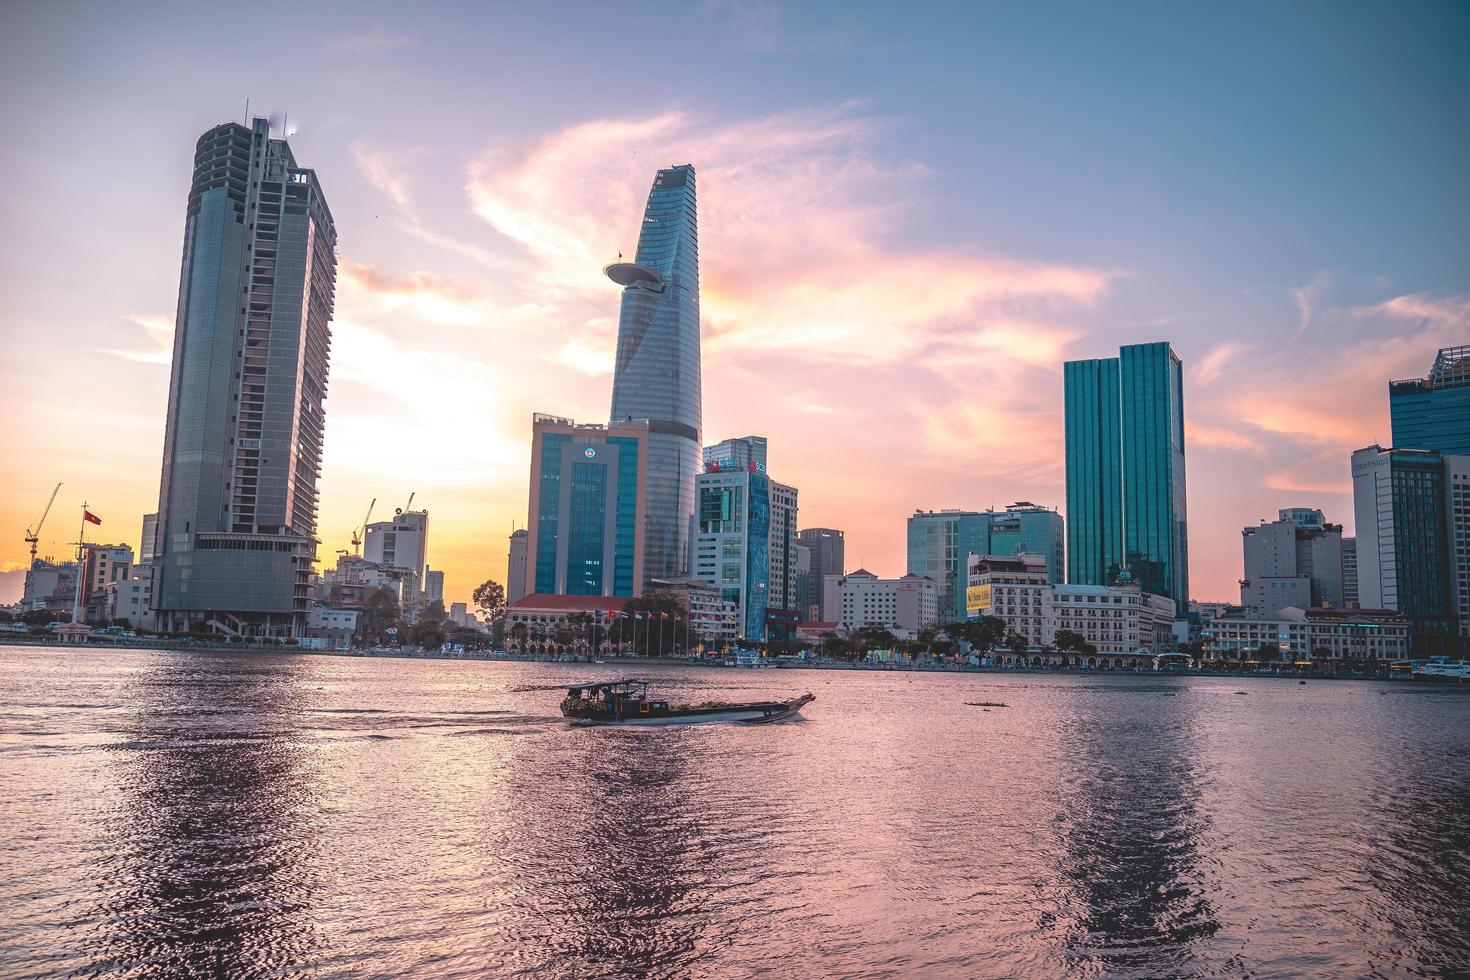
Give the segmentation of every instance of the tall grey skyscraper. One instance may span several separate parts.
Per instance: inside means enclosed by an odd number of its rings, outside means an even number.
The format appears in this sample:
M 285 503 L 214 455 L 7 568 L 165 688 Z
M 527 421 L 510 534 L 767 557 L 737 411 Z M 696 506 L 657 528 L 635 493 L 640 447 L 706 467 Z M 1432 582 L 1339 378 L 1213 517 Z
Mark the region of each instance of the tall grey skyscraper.
M 808 617 L 820 621 L 835 621 L 840 618 L 839 610 L 828 608 L 825 602 L 825 579 L 830 576 L 841 576 L 845 574 L 845 540 L 843 531 L 829 528 L 809 528 L 798 531 L 797 541 L 810 549 L 809 579 L 813 605 L 807 612 Z
M 299 167 L 286 140 L 270 138 L 267 120 L 256 118 L 250 126 L 227 122 L 208 131 L 197 142 L 186 221 L 161 478 L 154 596 L 161 629 L 200 627 L 218 631 L 283 637 L 301 634 L 304 624 L 317 521 L 317 480 L 321 461 L 336 268 L 334 223 L 314 171 Z
M 631 420 L 648 420 L 648 445 L 643 578 L 675 578 L 688 573 L 690 531 L 694 516 L 695 480 L 700 468 L 701 378 L 697 218 L 694 167 L 685 165 L 658 171 L 647 202 L 635 260 L 607 266 L 606 275 L 623 288 L 612 395 L 611 421 L 615 425 Z
M 1071 361 L 1064 364 L 1067 504 L 1068 578 L 1072 584 L 1108 585 L 1125 571 L 1146 591 L 1172 598 L 1181 617 L 1189 600 L 1182 364 L 1167 341 L 1123 346 L 1117 358 Z
M 527 552 L 528 530 L 523 528 L 512 531 L 509 540 L 507 576 L 505 587 L 507 605 L 513 604 L 527 594 Z

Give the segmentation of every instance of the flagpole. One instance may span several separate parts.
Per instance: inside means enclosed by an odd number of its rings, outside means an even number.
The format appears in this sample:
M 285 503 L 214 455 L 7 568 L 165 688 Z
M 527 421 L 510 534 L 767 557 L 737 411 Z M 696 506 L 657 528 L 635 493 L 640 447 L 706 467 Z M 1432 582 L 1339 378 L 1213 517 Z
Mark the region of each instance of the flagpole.
M 72 623 L 76 624 L 80 622 L 80 609 L 82 578 L 84 573 L 84 541 L 87 507 L 85 500 L 82 506 L 83 514 L 79 531 L 77 559 L 76 584 L 75 597 Z

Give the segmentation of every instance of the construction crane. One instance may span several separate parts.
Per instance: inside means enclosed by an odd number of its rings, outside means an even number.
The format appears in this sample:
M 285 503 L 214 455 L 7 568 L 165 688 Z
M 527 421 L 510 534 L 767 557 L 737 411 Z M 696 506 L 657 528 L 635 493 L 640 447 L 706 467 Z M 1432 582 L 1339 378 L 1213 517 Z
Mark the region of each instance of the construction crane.
M 351 540 L 353 547 L 354 558 L 360 555 L 360 547 L 364 540 L 367 526 L 376 503 L 375 497 L 370 504 L 362 524 L 360 528 L 354 529 Z
M 411 492 L 406 505 L 397 513 L 402 513 L 411 511 L 412 502 L 417 492 Z
M 27 529 L 25 540 L 30 546 L 30 560 L 33 567 L 37 554 L 37 546 L 41 530 L 62 484 L 58 482 L 52 492 L 44 508 L 39 517 L 32 526 Z

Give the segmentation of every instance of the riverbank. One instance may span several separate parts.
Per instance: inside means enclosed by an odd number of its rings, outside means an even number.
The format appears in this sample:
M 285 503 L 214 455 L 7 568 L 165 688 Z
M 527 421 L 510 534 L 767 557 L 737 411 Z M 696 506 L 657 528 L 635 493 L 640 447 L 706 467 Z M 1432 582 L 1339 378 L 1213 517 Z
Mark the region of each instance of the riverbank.
M 1019 675 L 1065 675 L 1226 677 L 1295 680 L 1399 680 L 1385 673 L 1343 672 L 1284 669 L 1266 671 L 1222 668 L 1172 667 L 1165 670 L 1126 668 L 944 664 L 852 663 L 828 660 L 783 660 L 778 663 L 763 662 L 756 666 L 735 666 L 722 658 L 625 657 L 607 654 L 600 657 L 564 656 L 477 651 L 450 653 L 384 648 L 345 651 L 317 650 L 286 645 L 216 644 L 182 641 L 92 639 L 85 644 L 28 637 L 0 637 L 0 646 L 82 649 L 163 650 L 196 653 L 262 653 L 296 656 L 328 656 L 332 657 L 599 665 L 620 671 L 676 667 L 725 668 L 736 670 L 814 670 Z

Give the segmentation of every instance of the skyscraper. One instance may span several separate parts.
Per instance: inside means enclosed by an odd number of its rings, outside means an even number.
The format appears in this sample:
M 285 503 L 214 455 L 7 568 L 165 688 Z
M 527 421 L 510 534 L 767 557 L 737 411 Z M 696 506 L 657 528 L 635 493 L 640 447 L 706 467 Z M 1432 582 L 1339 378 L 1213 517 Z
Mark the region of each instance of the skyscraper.
M 845 539 L 843 531 L 829 528 L 808 528 L 798 531 L 797 540 L 810 550 L 809 586 L 811 597 L 811 608 L 807 611 L 808 618 L 820 621 L 837 621 L 839 611 L 826 607 L 824 582 L 827 576 L 841 576 L 845 574 Z
M 649 423 L 641 421 L 609 426 L 575 424 L 573 420 L 538 414 L 533 417 L 533 440 L 526 547 L 525 594 L 632 597 L 642 594 L 645 579 L 641 528 L 646 526 L 644 493 L 648 456 Z
M 700 467 L 701 385 L 698 242 L 694 167 L 685 165 L 658 171 L 647 202 L 635 260 L 607 266 L 605 272 L 612 281 L 623 287 L 611 406 L 611 420 L 615 426 L 630 420 L 648 420 L 646 507 L 644 521 L 644 575 L 649 578 L 674 578 L 688 572 L 689 536 L 695 512 L 695 479 Z
M 767 614 L 770 592 L 770 559 L 773 480 L 753 468 L 717 467 L 712 467 L 697 477 L 698 514 L 695 532 L 694 577 L 720 589 L 721 597 L 738 608 L 738 636 L 758 643 L 767 639 Z
M 317 481 L 321 460 L 336 267 L 334 223 L 314 171 L 299 167 L 286 140 L 270 138 L 267 121 L 256 118 L 250 126 L 227 122 L 208 131 L 197 142 L 187 209 L 161 478 L 154 596 L 161 629 L 197 627 L 248 635 L 300 636 L 304 628 L 317 519 Z
M 1068 580 L 1075 584 L 1110 584 L 1125 572 L 1147 592 L 1172 598 L 1182 616 L 1188 603 L 1188 567 L 1182 365 L 1167 342 L 1122 346 L 1119 357 L 1067 362 L 1064 369 L 1065 389 L 1068 556 Z
M 523 528 L 512 531 L 509 539 L 507 581 L 505 587 L 507 605 L 521 599 L 527 592 L 526 572 L 527 568 L 527 530 Z
M 1459 654 L 1470 634 L 1470 622 L 1462 622 L 1462 613 L 1470 614 L 1470 560 L 1463 549 L 1470 548 L 1470 456 L 1441 454 L 1433 451 L 1386 448 L 1374 445 L 1352 453 L 1358 592 L 1362 609 L 1392 609 L 1408 616 L 1411 647 L 1416 654 Z
M 1440 349 L 1428 375 L 1423 378 L 1390 382 L 1389 387 L 1393 442 L 1394 448 L 1429 450 L 1451 455 L 1470 455 L 1470 345 Z

